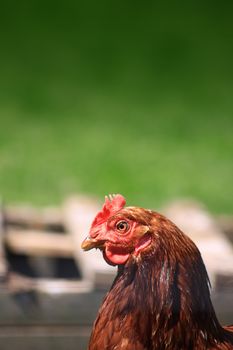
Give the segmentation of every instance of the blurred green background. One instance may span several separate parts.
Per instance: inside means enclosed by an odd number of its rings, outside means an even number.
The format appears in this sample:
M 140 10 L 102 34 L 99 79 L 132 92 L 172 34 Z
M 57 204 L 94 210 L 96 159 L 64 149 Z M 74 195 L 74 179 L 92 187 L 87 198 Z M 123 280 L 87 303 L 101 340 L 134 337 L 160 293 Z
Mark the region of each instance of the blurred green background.
M 158 207 L 174 198 L 191 197 L 202 200 L 212 212 L 232 212 L 233 204 L 233 23 L 232 17 L 233 2 L 205 1 L 178 2 L 132 1 L 117 2 L 101 1 L 14 1 L 1 4 L 0 19 L 1 46 L 0 60 L 0 193 L 7 202 L 31 202 L 37 205 L 60 203 L 65 196 L 73 192 L 92 194 L 102 197 L 106 194 L 120 192 L 128 198 L 130 204 Z

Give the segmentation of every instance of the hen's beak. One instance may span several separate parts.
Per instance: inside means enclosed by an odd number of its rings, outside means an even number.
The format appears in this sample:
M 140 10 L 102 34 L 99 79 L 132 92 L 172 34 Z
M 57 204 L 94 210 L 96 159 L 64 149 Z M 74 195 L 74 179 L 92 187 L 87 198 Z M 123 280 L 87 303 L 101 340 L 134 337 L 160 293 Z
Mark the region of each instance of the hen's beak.
M 88 236 L 89 237 L 85 237 L 87 238 L 82 242 L 81 247 L 84 251 L 87 251 L 94 248 L 100 248 L 100 249 L 104 247 L 104 243 L 106 242 L 102 241 L 99 241 L 95 239 Z

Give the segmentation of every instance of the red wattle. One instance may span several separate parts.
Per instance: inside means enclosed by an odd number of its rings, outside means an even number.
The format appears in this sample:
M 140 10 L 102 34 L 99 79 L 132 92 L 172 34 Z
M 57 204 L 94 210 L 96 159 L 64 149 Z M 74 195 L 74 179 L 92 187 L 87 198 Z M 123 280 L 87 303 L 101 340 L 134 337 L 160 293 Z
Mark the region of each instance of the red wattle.
M 109 264 L 114 266 L 116 265 L 120 265 L 125 264 L 128 259 L 130 254 L 129 253 L 125 253 L 120 251 L 113 248 L 111 249 L 110 247 L 106 247 L 106 248 L 103 254 L 105 261 Z

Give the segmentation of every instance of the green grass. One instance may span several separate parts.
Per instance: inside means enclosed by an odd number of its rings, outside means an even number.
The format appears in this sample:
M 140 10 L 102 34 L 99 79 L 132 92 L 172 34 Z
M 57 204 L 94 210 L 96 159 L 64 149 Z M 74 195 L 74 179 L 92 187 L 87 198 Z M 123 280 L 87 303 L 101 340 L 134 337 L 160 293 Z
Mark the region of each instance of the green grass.
M 1 25 L 4 30 L 0 61 L 0 193 L 7 202 L 30 202 L 41 204 L 59 203 L 67 195 L 75 191 L 101 196 L 105 194 L 118 192 L 125 194 L 131 204 L 159 207 L 169 200 L 182 197 L 193 197 L 201 200 L 214 212 L 232 212 L 233 206 L 233 95 L 233 61 L 231 3 L 219 6 L 217 2 L 210 2 L 203 5 L 195 2 L 175 8 L 173 3 L 163 6 L 147 4 L 142 8 L 137 2 L 132 7 L 128 1 L 114 9 L 105 2 L 102 6 L 93 2 L 87 6 L 70 0 L 66 5 L 61 3 L 25 2 L 25 6 L 16 2 L 12 8 L 4 8 L 1 12 Z

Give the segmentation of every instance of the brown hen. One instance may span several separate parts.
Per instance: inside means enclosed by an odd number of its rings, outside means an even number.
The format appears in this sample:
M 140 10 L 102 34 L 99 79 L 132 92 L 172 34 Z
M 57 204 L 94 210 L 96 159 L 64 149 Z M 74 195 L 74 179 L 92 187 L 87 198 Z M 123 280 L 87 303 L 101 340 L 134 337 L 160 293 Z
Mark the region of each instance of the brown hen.
M 227 350 L 233 349 L 233 326 L 223 328 L 218 321 L 210 297 L 208 276 L 199 251 L 195 244 L 169 220 L 157 212 L 136 207 L 125 207 L 125 198 L 121 194 L 106 199 L 102 211 L 98 213 L 92 224 L 89 236 L 81 245 L 84 250 L 95 248 L 100 248 L 107 263 L 118 266 L 118 273 L 110 290 L 106 296 L 100 309 L 94 325 L 89 344 L 89 350 L 200 350 L 204 349 L 212 350 L 216 349 Z

